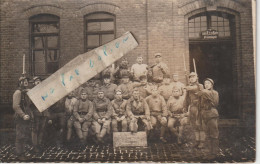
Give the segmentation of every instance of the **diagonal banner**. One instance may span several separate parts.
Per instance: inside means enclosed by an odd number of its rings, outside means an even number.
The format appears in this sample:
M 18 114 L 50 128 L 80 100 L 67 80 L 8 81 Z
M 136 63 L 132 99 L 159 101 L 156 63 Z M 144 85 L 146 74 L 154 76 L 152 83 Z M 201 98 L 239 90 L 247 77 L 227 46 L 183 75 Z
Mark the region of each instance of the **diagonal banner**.
M 106 44 L 95 49 L 80 55 L 75 58 L 61 68 L 46 79 L 44 81 L 27 92 L 28 95 L 40 112 L 45 110 L 68 94 L 70 92 L 74 90 L 87 81 L 102 71 L 107 67 L 113 63 L 138 46 L 137 42 L 129 31 L 122 36 Z

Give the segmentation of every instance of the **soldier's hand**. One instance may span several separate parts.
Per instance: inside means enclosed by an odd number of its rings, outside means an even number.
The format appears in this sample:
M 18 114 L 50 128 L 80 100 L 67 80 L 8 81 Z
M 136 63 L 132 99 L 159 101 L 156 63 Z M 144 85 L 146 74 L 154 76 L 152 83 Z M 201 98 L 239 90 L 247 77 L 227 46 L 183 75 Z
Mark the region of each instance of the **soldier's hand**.
M 103 124 L 106 120 L 106 118 L 102 118 L 102 119 Z
M 28 115 L 24 115 L 23 117 L 23 121 L 24 120 L 26 121 L 30 119 L 30 116 Z
M 102 123 L 102 120 L 100 119 L 98 119 L 98 123 Z
M 50 120 L 49 119 L 48 124 L 52 124 L 52 120 Z
M 82 123 L 84 122 L 84 119 L 83 118 L 79 118 L 79 122 Z

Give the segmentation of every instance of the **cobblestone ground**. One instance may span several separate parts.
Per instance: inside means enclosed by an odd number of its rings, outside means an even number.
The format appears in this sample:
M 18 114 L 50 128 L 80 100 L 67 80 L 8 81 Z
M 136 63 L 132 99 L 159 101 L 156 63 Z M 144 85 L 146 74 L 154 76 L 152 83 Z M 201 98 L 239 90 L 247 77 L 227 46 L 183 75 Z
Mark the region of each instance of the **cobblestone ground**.
M 26 147 L 26 155 L 29 159 L 25 162 L 99 162 L 172 162 L 242 162 L 253 162 L 255 159 L 255 139 L 254 134 L 243 128 L 220 128 L 220 148 L 219 153 L 216 159 L 210 160 L 205 159 L 205 150 L 192 149 L 191 142 L 187 142 L 182 145 L 178 145 L 175 143 L 175 139 L 168 138 L 169 142 L 164 144 L 154 140 L 150 141 L 147 147 L 127 147 L 114 148 L 111 142 L 101 145 L 90 143 L 84 145 L 67 145 L 60 147 L 48 145 L 44 147 L 44 151 L 39 154 L 34 153 L 32 147 L 28 144 Z M 3 162 L 20 162 L 19 161 L 14 153 L 15 148 L 13 143 L 1 142 L 0 155 L 0 161 Z

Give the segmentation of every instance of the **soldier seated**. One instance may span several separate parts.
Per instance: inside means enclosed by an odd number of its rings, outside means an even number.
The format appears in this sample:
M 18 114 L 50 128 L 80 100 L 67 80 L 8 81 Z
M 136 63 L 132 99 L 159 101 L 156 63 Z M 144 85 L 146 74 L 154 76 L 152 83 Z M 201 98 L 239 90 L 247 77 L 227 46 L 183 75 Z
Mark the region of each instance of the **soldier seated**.
M 146 132 L 148 133 L 151 129 L 150 117 L 150 113 L 149 108 L 145 100 L 140 95 L 139 90 L 135 88 L 133 91 L 132 97 L 127 101 L 127 105 L 126 108 L 127 114 L 130 119 L 129 130 L 133 133 L 138 131 L 138 120 L 141 120 L 143 124 L 144 122 Z
M 185 113 L 184 106 L 184 101 L 185 97 L 179 95 L 182 95 L 180 87 L 174 87 L 172 96 L 170 97 L 167 103 L 168 115 L 168 127 L 169 129 L 172 133 L 173 134 L 177 136 L 178 144 L 181 144 L 182 140 L 183 129 L 186 124 L 188 124 L 188 118 L 185 116 L 184 111 Z M 179 124 L 179 131 L 177 130 L 176 125 Z
M 93 113 L 93 106 L 92 102 L 87 99 L 87 92 L 84 88 L 81 92 L 81 98 L 77 101 L 76 102 L 73 109 L 73 114 L 75 118 L 74 126 L 76 130 L 76 132 L 81 142 L 81 143 L 85 143 L 86 140 L 88 135 L 89 128 L 91 124 Z
M 158 92 L 157 87 L 153 87 L 152 90 L 152 95 L 148 96 L 146 99 L 147 104 L 148 104 L 150 111 L 151 119 L 151 123 L 154 128 L 157 124 L 157 120 L 159 122 L 161 127 L 160 128 L 160 140 L 165 143 L 166 142 L 167 142 L 164 137 L 167 125 L 167 114 L 168 116 L 167 110 L 166 103 L 164 99 Z
M 121 123 L 122 127 L 122 132 L 126 132 L 127 131 L 127 127 L 128 123 L 126 113 L 126 108 L 127 100 L 124 100 L 122 97 L 122 92 L 121 90 L 117 90 L 116 92 L 115 99 L 111 102 L 113 109 L 112 124 L 112 128 L 113 132 L 118 132 L 118 123 Z
M 110 100 L 104 96 L 104 92 L 101 88 L 98 92 L 98 95 L 96 99 L 95 98 L 93 102 L 94 110 L 94 116 L 93 114 L 94 119 L 93 124 L 98 142 L 104 143 L 103 142 L 103 137 L 108 133 L 110 133 L 110 129 L 111 117 L 113 113 L 113 111 Z
M 115 92 L 117 88 L 117 85 L 112 83 L 111 82 L 110 75 L 104 75 L 103 78 L 104 83 L 102 87 L 102 90 L 104 90 L 105 96 L 106 97 L 111 101 L 114 99 Z

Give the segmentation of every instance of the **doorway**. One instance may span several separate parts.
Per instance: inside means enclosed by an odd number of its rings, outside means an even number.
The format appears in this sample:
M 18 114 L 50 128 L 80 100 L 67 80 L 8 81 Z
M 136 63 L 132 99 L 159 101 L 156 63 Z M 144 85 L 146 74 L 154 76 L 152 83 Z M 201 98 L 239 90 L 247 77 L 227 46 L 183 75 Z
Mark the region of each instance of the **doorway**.
M 232 60 L 235 53 L 234 44 L 231 42 L 226 42 L 195 42 L 194 43 L 190 42 L 189 46 L 190 58 L 190 72 L 194 71 L 193 59 L 195 59 L 197 73 L 199 78 L 199 82 L 203 84 L 203 80 L 206 78 L 210 78 L 214 80 L 214 88 L 219 94 L 219 104 L 218 109 L 220 118 L 224 118 L 231 119 L 238 118 L 239 114 L 238 106 L 236 100 L 236 96 L 234 92 L 235 84 L 233 77 L 233 62 Z

